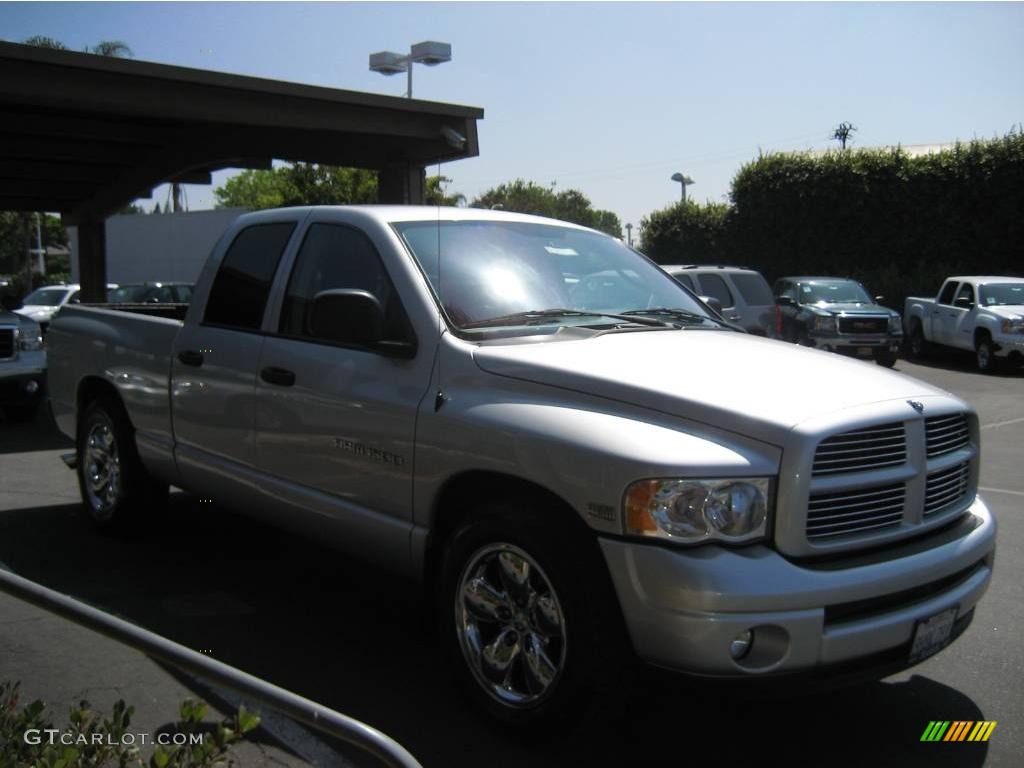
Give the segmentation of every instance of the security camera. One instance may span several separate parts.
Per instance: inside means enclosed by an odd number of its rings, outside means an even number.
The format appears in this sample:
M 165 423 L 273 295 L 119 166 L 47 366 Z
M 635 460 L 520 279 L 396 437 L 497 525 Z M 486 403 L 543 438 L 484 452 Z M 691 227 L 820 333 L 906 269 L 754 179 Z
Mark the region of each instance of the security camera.
M 464 149 L 467 141 L 466 137 L 454 129 L 448 126 L 442 126 L 440 130 L 441 134 L 447 143 L 452 147 L 459 150 Z

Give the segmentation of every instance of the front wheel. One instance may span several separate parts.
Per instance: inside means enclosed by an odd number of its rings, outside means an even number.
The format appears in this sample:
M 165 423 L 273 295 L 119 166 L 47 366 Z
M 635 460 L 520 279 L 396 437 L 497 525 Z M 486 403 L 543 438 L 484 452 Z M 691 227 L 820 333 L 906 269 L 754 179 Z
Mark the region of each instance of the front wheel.
M 920 324 L 915 324 L 907 341 L 907 349 L 909 357 L 919 360 L 927 356 L 930 351 L 930 345 L 923 334 L 923 330 Z
M 79 424 L 77 452 L 77 473 L 82 499 L 87 512 L 97 527 L 107 530 L 126 528 L 139 521 L 143 512 L 148 513 L 166 503 L 169 486 L 154 481 L 143 466 L 136 450 L 132 428 L 120 404 L 110 399 L 100 399 L 90 404 L 85 410 Z
M 580 541 L 551 522 L 541 524 L 532 518 L 529 509 L 520 509 L 516 518 L 506 508 L 506 515 L 478 517 L 458 528 L 449 540 L 442 565 L 440 618 L 442 635 L 460 682 L 468 697 L 492 716 L 509 725 L 540 731 L 584 716 L 612 680 L 620 678 L 624 668 L 620 631 L 621 619 L 607 573 L 592 555 L 599 555 L 592 541 Z
M 992 373 L 996 371 L 997 367 L 997 359 L 995 355 L 991 338 L 986 335 L 982 335 L 976 340 L 975 347 L 976 363 L 979 370 L 984 373 Z
M 888 368 L 893 368 L 898 360 L 898 356 L 893 353 L 884 353 L 876 356 L 875 361 L 878 365 Z

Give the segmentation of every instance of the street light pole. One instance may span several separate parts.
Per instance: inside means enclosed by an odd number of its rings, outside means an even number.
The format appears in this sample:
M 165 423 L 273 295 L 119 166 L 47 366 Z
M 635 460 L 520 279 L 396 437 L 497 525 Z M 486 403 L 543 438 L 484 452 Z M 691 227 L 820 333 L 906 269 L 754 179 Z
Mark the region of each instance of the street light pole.
M 671 180 L 681 183 L 681 202 L 686 202 L 686 187 L 695 183 L 693 179 L 685 175 L 680 172 L 676 172 L 671 176 Z
M 632 248 L 632 233 L 633 225 L 630 223 L 626 223 L 625 227 L 627 231 L 627 245 Z
M 413 64 L 418 63 L 430 66 L 434 66 L 451 60 L 451 44 L 433 41 L 423 41 L 412 46 L 408 54 L 404 55 L 389 51 L 385 51 L 369 54 L 369 69 L 384 75 L 389 76 L 405 72 L 407 76 L 407 87 L 406 98 L 412 98 L 413 78 Z

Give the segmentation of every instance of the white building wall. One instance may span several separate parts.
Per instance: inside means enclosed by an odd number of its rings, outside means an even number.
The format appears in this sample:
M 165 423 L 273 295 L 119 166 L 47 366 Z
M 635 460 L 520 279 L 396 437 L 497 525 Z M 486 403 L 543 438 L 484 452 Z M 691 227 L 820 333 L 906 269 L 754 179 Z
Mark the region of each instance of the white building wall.
M 195 282 L 212 249 L 222 234 L 239 215 L 248 212 L 243 207 L 178 213 L 119 215 L 109 218 L 106 223 L 107 263 L 107 280 L 112 283 L 163 282 Z M 72 280 L 79 282 L 77 227 L 70 227 Z

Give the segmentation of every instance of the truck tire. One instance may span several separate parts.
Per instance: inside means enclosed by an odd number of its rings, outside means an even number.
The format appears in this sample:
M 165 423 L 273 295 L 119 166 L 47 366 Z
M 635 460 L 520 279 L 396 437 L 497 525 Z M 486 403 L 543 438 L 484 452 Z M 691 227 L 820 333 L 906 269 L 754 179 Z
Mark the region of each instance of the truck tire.
M 996 357 L 991 338 L 985 331 L 978 334 L 975 343 L 975 357 L 978 370 L 984 373 L 994 373 L 998 368 L 998 360 Z
M 894 353 L 890 353 L 886 353 L 880 354 L 875 357 L 875 362 L 879 365 L 888 368 L 893 368 L 898 360 L 898 355 Z
M 441 565 L 439 597 L 440 636 L 459 683 L 469 699 L 496 719 L 519 730 L 544 736 L 594 713 L 613 691 L 619 694 L 630 662 L 621 613 L 596 541 L 579 541 L 584 534 L 552 521 L 556 512 L 540 517 L 524 504 L 489 505 L 456 529 L 447 541 Z
M 931 346 L 924 336 L 922 327 L 919 323 L 915 323 L 907 340 L 907 351 L 908 357 L 918 360 L 927 357 L 931 350 Z
M 133 429 L 121 404 L 113 398 L 105 397 L 91 402 L 85 409 L 78 425 L 77 456 L 77 472 L 81 496 L 86 510 L 96 526 L 103 530 L 121 530 L 136 526 L 144 517 L 166 504 L 169 487 L 152 479 L 141 462 L 136 448 Z

